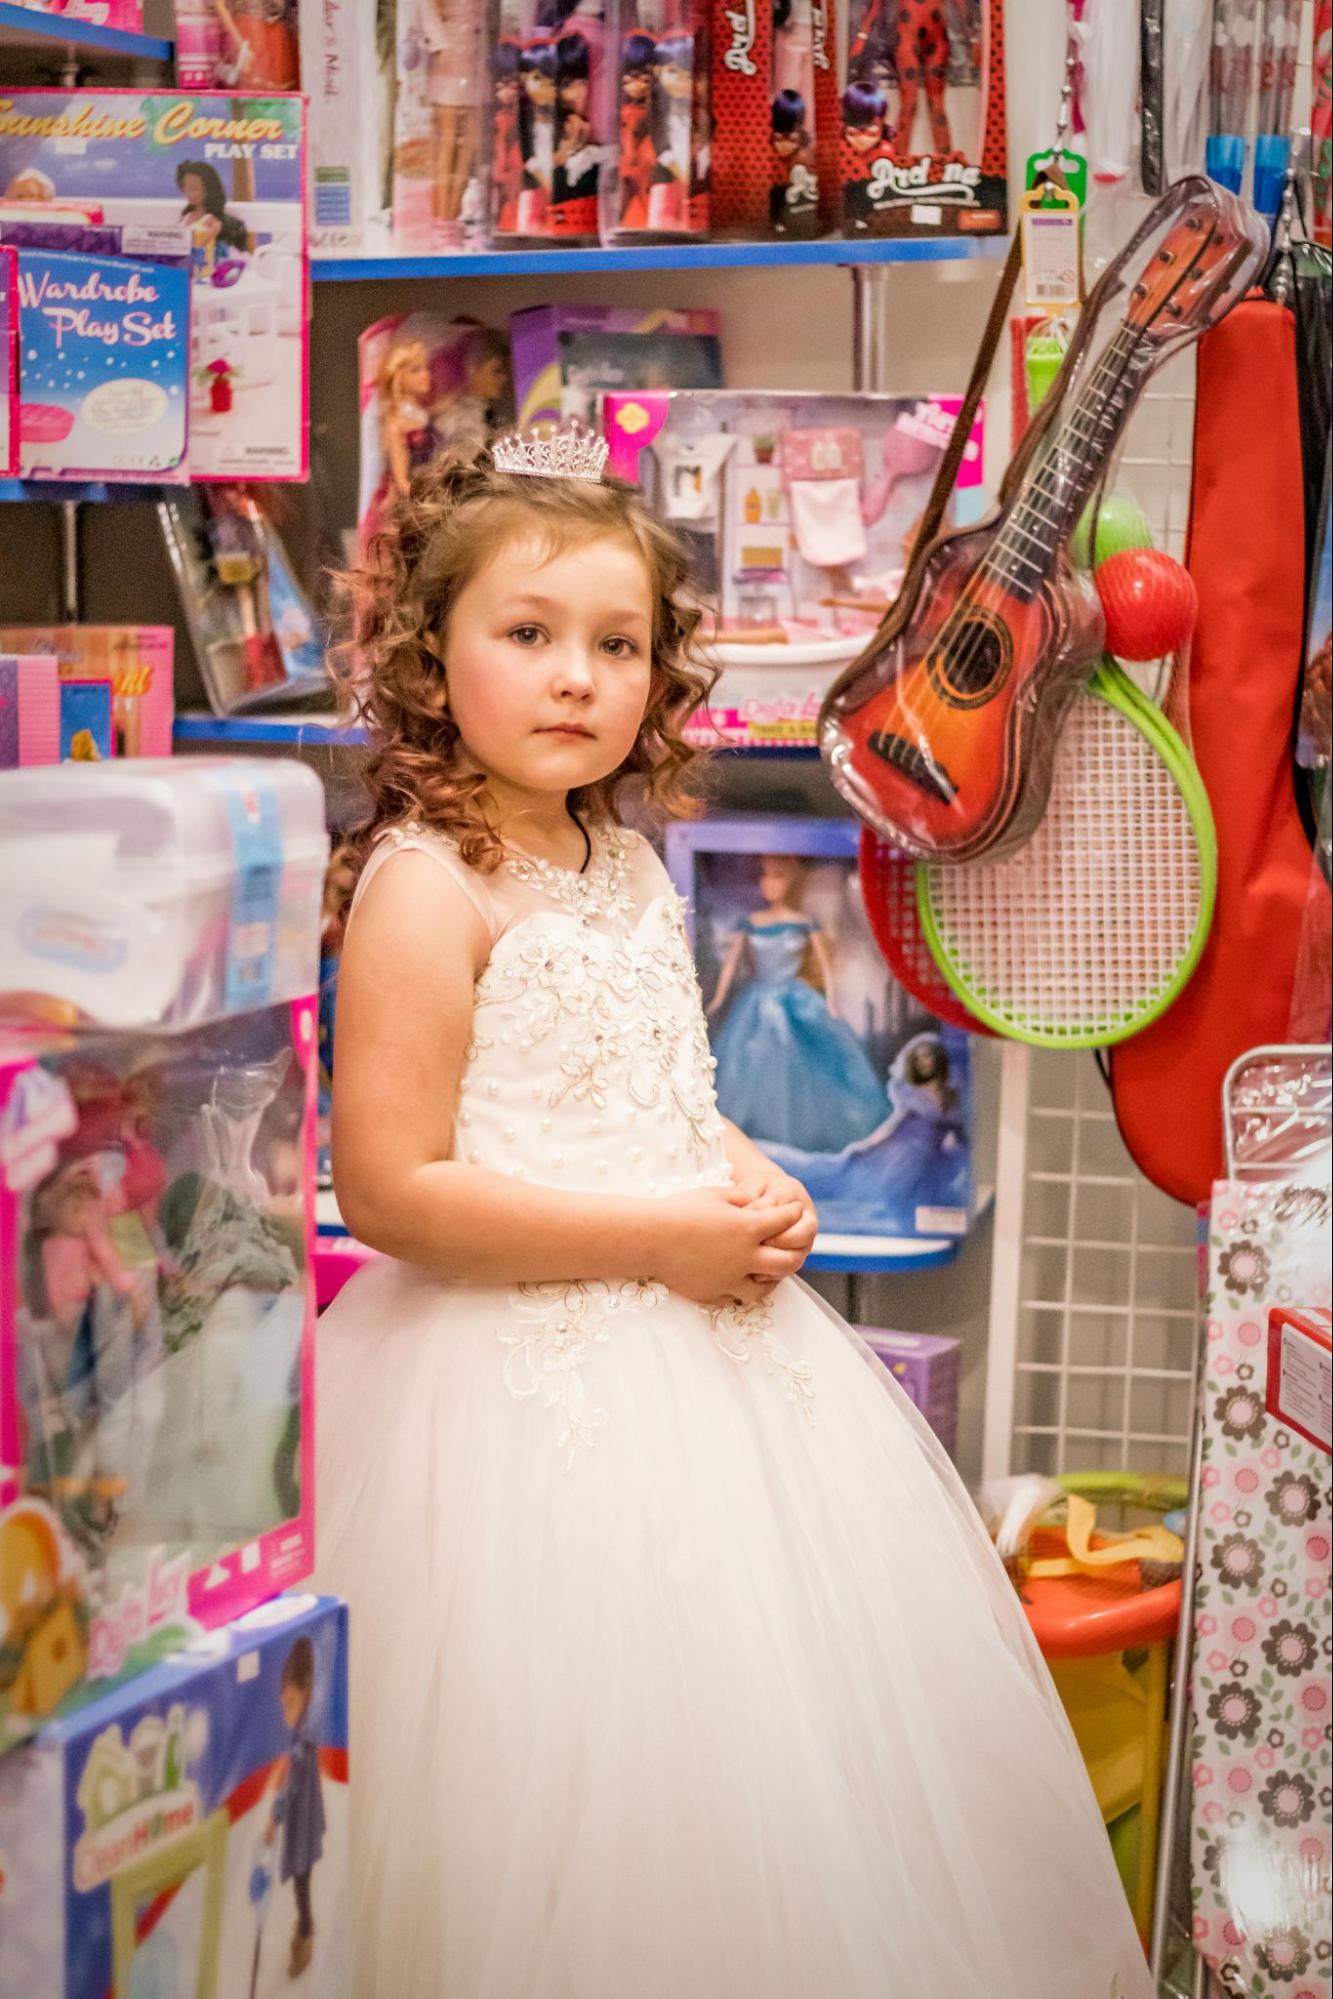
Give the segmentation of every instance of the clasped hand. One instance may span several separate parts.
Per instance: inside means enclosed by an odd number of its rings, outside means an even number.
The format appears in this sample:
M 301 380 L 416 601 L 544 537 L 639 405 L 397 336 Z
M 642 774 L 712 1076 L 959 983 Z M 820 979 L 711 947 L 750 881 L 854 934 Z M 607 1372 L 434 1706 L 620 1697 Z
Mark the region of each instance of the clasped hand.
M 818 1217 L 805 1187 L 773 1165 L 748 1172 L 728 1187 L 699 1189 L 667 1198 L 672 1225 L 660 1275 L 669 1288 L 706 1307 L 756 1302 L 770 1295 L 775 1285 L 800 1270 L 814 1243 Z

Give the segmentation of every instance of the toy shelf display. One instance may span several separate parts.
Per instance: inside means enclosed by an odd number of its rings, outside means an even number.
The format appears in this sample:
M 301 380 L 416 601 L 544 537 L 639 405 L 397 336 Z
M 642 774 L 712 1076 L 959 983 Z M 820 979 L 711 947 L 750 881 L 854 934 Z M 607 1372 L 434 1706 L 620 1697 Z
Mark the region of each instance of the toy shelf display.
M 318 917 L 327 852 L 322 787 L 299 764 L 129 762 L 8 772 L 0 791 L 0 932 L 9 1025 L 0 1044 L 0 1234 L 6 1245 L 0 1294 L 0 1577 L 4 1578 L 0 1748 L 87 1699 L 91 1687 L 122 1680 L 306 1575 L 313 1562 L 313 1211 L 311 1203 Z

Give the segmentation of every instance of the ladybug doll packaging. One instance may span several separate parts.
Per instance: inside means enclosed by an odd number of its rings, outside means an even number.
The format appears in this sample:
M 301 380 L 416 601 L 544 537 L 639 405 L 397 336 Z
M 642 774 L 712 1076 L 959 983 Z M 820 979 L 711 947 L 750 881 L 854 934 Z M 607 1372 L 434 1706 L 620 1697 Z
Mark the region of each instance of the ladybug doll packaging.
M 1003 233 L 1006 228 L 1003 0 L 852 0 L 839 146 L 843 226 L 846 233 L 891 236 L 981 235 Z

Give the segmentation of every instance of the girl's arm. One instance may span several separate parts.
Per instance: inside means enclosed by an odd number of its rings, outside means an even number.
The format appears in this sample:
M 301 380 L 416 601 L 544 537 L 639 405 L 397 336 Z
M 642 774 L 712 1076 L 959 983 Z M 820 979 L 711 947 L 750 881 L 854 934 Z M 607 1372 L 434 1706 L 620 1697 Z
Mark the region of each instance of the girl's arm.
M 719 1013 L 725 1004 L 737 971 L 745 942 L 743 932 L 737 931 L 732 937 L 715 992 L 707 1010 L 709 1018 Z
M 490 1284 L 560 1280 L 655 1278 L 693 1298 L 750 1295 L 749 1278 L 788 1276 L 800 1260 L 766 1245 L 799 1218 L 795 1200 L 771 1200 L 740 1210 L 718 1189 L 656 1199 L 569 1193 L 450 1159 L 456 1101 L 472 1024 L 473 986 L 490 949 L 483 921 L 461 888 L 428 854 L 407 851 L 386 864 L 368 889 L 349 929 L 340 972 L 333 1119 L 336 1192 L 348 1229 L 371 1247 L 464 1282 Z
M 811 948 L 823 987 L 823 996 L 829 1016 L 837 1019 L 838 1013 L 834 986 L 832 957 L 823 930 L 815 929 L 811 934 Z

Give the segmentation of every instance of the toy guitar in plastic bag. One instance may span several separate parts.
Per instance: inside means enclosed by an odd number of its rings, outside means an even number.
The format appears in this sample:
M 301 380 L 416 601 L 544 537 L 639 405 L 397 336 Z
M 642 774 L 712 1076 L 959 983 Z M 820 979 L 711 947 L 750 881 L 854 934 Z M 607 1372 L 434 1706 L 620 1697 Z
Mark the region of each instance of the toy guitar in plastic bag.
M 1053 388 L 1005 475 L 999 512 L 984 526 L 936 540 L 909 567 L 902 591 L 872 642 L 832 687 L 820 718 L 821 746 L 836 788 L 883 839 L 925 859 L 960 862 L 1024 842 L 1045 812 L 1056 746 L 1073 697 L 1102 656 L 1103 620 L 1094 589 L 1070 564 L 1065 543 L 1106 468 L 1147 377 L 1162 360 L 1224 317 L 1258 275 L 1267 255 L 1268 230 L 1240 200 L 1197 175 L 1176 182 L 1097 283 Z M 1094 361 L 1083 366 L 1091 335 L 1107 305 L 1116 305 L 1120 321 Z

